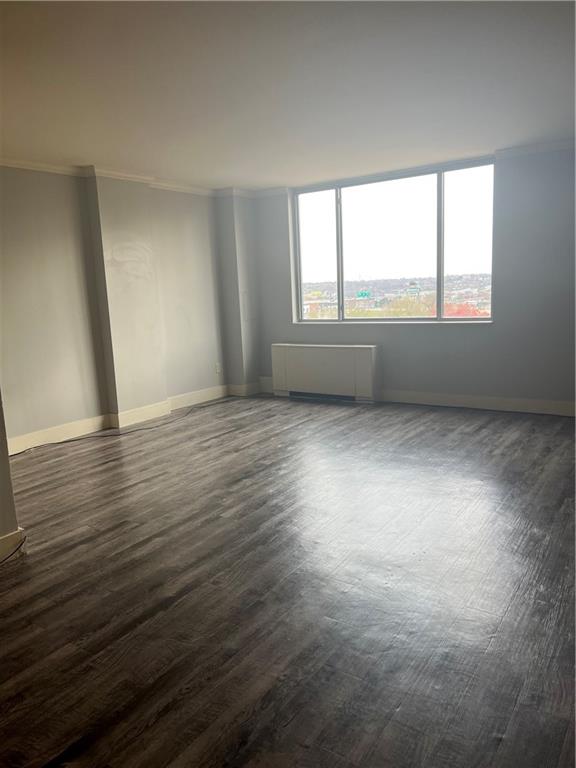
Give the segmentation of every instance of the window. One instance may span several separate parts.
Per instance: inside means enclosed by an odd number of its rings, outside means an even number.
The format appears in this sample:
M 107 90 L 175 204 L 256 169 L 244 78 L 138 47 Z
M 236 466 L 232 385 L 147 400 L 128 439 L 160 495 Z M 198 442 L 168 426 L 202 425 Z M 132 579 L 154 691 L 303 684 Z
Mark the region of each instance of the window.
M 343 188 L 341 194 L 343 239 L 344 295 L 344 315 L 348 318 L 436 317 L 437 221 L 437 183 L 435 174 Z
M 444 317 L 491 317 L 492 216 L 493 212 L 493 166 L 482 166 L 443 173 L 444 185 L 443 313 Z
M 491 292 L 493 165 L 479 166 L 424 174 L 361 184 L 344 184 L 318 191 L 303 191 L 296 194 L 296 220 L 298 251 L 298 271 L 299 319 L 335 321 L 358 320 L 479 320 L 491 318 Z
M 337 256 L 336 197 L 335 189 L 301 194 L 298 201 L 299 243 L 301 266 L 301 297 L 302 319 L 338 319 Z

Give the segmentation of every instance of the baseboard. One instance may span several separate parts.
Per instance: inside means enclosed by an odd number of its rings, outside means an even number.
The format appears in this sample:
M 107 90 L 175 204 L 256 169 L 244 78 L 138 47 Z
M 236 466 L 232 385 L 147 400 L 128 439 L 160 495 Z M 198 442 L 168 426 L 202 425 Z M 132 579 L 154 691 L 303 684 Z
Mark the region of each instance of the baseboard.
M 260 391 L 261 393 L 272 394 L 273 392 L 273 380 L 271 376 L 259 376 Z
M 112 417 L 107 415 L 98 416 L 76 421 L 13 437 L 8 438 L 8 446 L 9 454 L 13 455 L 34 447 L 46 444 L 64 441 L 72 438 L 79 437 L 110 427 Z
M 168 415 L 171 411 L 231 395 L 244 397 L 260 393 L 272 393 L 272 377 L 262 376 L 258 383 L 239 385 L 217 386 L 171 397 L 165 401 L 115 414 L 103 415 L 76 421 L 9 438 L 8 443 L 9 454 L 14 455 L 30 448 L 84 436 L 111 427 L 123 427 Z M 381 401 L 414 404 L 472 408 L 476 409 L 521 412 L 566 416 L 574 416 L 575 412 L 574 402 L 530 399 L 507 398 L 473 395 L 461 395 L 400 390 L 384 390 L 381 394 Z
M 104 429 L 125 427 L 167 415 L 172 411 L 197 404 L 223 398 L 228 394 L 228 387 L 222 385 L 177 395 L 169 398 L 165 401 L 125 411 L 115 414 L 108 414 L 72 422 L 9 438 L 8 443 L 9 454 L 14 455 L 31 448 L 84 436 Z
M 379 401 L 411 404 L 432 405 L 452 407 L 463 407 L 477 409 L 545 414 L 549 415 L 574 416 L 575 412 L 575 404 L 571 401 L 561 401 L 517 398 L 509 398 L 475 395 L 462 395 L 424 392 L 407 390 L 383 390 L 380 395 Z M 272 376 L 260 376 L 260 391 L 264 393 L 273 393 Z
M 532 413 L 566 416 L 574 416 L 574 402 L 516 398 L 509 398 L 475 395 L 461 395 L 400 390 L 384 390 L 381 394 L 381 400 L 387 402 L 472 408 L 476 409 Z
M 221 398 L 227 396 L 227 387 L 222 385 L 173 396 L 164 401 L 110 415 L 110 426 L 119 428 L 128 426 L 164 416 L 177 409 Z
M 143 422 L 170 414 L 170 404 L 168 400 L 159 402 L 109 415 L 110 417 L 110 426 L 116 428 L 120 428 Z
M 0 538 L 0 562 L 11 556 L 14 552 L 14 557 L 25 553 L 25 544 L 23 544 L 26 538 L 24 529 L 18 527 L 18 529 L 5 535 Z
M 259 382 L 252 383 L 238 385 L 236 384 L 228 385 L 227 390 L 229 395 L 234 396 L 239 396 L 244 397 L 253 395 L 257 394 L 261 391 Z
M 190 406 L 197 404 L 223 398 L 228 394 L 228 389 L 226 385 L 221 385 L 170 397 L 168 399 L 171 411 Z

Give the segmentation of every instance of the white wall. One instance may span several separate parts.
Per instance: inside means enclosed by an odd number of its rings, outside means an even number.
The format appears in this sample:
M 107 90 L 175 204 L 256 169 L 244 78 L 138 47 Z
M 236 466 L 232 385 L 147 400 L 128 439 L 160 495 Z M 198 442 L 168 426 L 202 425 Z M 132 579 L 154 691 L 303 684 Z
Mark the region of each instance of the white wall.
M 0 376 L 4 400 L 6 427 L 10 437 L 64 423 L 96 416 L 102 412 L 103 393 L 99 383 L 98 339 L 91 312 L 87 281 L 88 238 L 82 209 L 85 180 L 68 176 L 4 168 L 0 168 L 2 228 L 0 258 Z
M 258 199 L 256 217 L 261 339 L 260 348 L 260 376 L 271 376 L 270 344 L 274 342 L 380 344 L 378 386 L 384 398 L 420 402 L 462 402 L 498 400 L 539 401 L 541 408 L 562 411 L 573 398 L 574 343 L 572 314 L 574 233 L 574 155 L 569 150 L 527 153 L 501 153 L 496 161 L 495 186 L 493 324 L 377 324 L 311 325 L 292 323 L 289 207 L 286 194 Z

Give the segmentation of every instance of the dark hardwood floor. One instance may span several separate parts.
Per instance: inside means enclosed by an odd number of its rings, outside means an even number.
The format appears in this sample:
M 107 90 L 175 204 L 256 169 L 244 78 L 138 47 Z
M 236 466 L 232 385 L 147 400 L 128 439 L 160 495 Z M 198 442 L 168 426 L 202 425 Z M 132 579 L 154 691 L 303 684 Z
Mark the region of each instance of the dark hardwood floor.
M 573 421 L 565 418 L 397 405 L 344 405 L 255 398 L 227 400 L 158 422 L 159 428 L 38 448 L 11 460 L 18 510 L 28 534 L 29 554 L 0 568 L 0 763 L 1 767 L 180 768 L 565 768 L 573 765 Z

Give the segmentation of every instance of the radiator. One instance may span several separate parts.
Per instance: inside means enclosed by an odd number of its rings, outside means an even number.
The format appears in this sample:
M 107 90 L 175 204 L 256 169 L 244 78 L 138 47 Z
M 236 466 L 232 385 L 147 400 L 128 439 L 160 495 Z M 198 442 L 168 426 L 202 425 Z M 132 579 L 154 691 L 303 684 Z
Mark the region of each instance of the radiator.
M 326 395 L 371 401 L 375 400 L 375 367 L 377 346 L 368 345 L 323 345 L 289 344 L 272 344 L 272 366 L 274 394 L 282 396 L 295 395 Z

